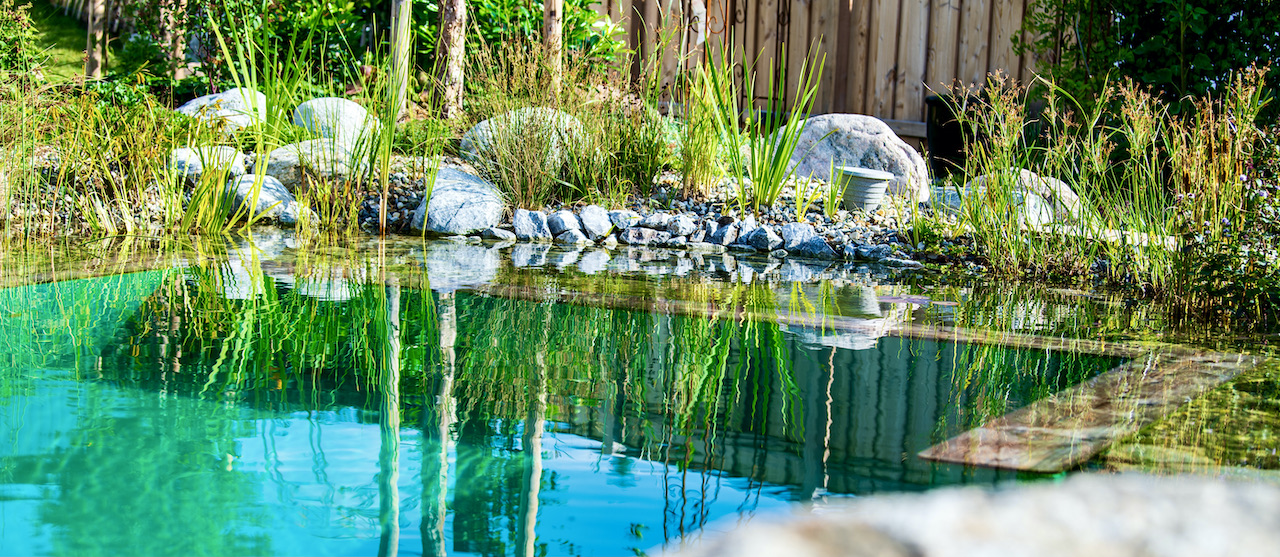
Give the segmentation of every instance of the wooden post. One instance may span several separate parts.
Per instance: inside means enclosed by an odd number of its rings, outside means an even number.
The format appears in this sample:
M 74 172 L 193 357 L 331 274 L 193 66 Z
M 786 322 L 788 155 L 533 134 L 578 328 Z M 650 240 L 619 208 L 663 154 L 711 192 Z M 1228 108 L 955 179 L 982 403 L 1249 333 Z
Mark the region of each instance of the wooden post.
M 103 54 L 106 50 L 102 48 L 104 35 L 105 11 L 105 0 L 89 0 L 88 21 L 88 29 L 85 64 L 85 76 L 90 79 L 98 79 L 102 78 Z
M 563 70 L 562 33 L 564 0 L 544 0 L 544 22 L 543 33 L 544 45 L 549 64 L 551 88 L 554 95 L 558 100 L 561 88 Z
M 466 0 L 445 0 L 441 6 L 440 23 L 440 47 L 436 52 L 443 52 L 444 61 L 440 77 L 442 98 L 441 113 L 444 118 L 451 119 L 461 115 L 464 80 L 466 14 Z

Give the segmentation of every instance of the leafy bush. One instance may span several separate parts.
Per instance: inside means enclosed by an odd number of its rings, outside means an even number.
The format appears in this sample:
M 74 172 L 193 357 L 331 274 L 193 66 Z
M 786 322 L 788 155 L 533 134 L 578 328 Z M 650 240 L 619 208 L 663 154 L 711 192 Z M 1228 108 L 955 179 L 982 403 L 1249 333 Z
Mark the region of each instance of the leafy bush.
M 468 5 L 466 47 L 468 52 L 483 48 L 491 48 L 513 40 L 536 41 L 541 37 L 544 4 L 541 0 L 469 0 Z M 563 30 L 564 52 L 597 67 L 617 60 L 626 50 L 621 38 L 621 29 L 611 24 L 607 18 L 593 9 L 599 0 L 565 0 L 563 11 Z M 420 22 L 415 31 L 417 63 L 420 68 L 435 67 L 439 17 L 439 1 L 415 3 L 415 21 Z
M 1022 33 L 1014 35 L 1020 49 L 1034 53 L 1042 71 L 1051 76 L 1054 82 L 1080 100 L 1091 100 L 1099 94 L 1107 80 L 1127 77 L 1154 88 L 1166 101 L 1176 103 L 1187 96 L 1221 95 L 1228 84 L 1226 78 L 1234 70 L 1256 64 L 1267 64 L 1280 48 L 1280 12 L 1271 0 L 1036 0 L 1028 9 Z M 1273 96 L 1280 76 L 1280 66 L 1272 67 L 1269 79 Z M 1271 107 L 1270 116 L 1277 114 L 1277 107 Z M 1191 107 L 1174 105 L 1173 110 Z M 1030 42 L 1020 37 L 1036 37 Z
M 38 66 L 38 52 L 35 46 L 35 30 L 28 13 L 30 5 L 17 5 L 15 0 L 0 0 L 0 82 L 8 78 L 28 74 Z

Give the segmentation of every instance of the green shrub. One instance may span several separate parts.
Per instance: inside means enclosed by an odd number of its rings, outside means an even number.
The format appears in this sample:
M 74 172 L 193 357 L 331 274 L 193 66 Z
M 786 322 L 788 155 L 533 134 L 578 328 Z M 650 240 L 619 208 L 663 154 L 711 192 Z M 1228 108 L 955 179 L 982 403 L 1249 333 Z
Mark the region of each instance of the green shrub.
M 0 81 L 30 74 L 39 65 L 38 52 L 35 45 L 36 30 L 29 16 L 30 4 L 18 5 L 15 0 L 0 0 Z
M 1019 50 L 1034 53 L 1040 71 L 1052 77 L 1053 81 L 1076 98 L 1088 102 L 1100 95 L 1108 80 L 1128 78 L 1152 87 L 1176 111 L 1193 108 L 1180 101 L 1187 96 L 1224 95 L 1230 72 L 1256 64 L 1268 64 L 1280 47 L 1280 13 L 1272 0 L 1037 0 L 1027 8 L 1022 33 L 1014 35 Z M 1272 97 L 1280 80 L 1280 65 L 1272 68 L 1268 80 Z M 1275 118 L 1280 107 L 1272 107 L 1268 117 Z

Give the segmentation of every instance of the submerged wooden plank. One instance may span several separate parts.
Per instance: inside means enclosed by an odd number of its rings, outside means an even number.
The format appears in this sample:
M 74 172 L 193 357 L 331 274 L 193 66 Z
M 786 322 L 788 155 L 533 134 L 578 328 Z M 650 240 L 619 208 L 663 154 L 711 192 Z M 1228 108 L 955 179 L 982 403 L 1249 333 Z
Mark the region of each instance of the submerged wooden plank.
M 1255 367 L 1262 361 L 1261 357 L 1240 354 L 1196 352 L 1182 347 L 1150 352 L 1084 383 L 987 423 L 919 453 L 920 458 L 978 466 L 1050 473 L 1074 468 L 1114 442 L 1135 432 L 1203 393 Z

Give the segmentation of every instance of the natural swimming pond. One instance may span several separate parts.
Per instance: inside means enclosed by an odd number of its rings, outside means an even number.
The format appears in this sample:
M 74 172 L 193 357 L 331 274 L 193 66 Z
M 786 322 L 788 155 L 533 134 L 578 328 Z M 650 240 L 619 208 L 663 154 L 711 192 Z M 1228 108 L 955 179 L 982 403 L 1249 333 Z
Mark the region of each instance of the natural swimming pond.
M 323 257 L 323 250 L 233 248 L 161 258 L 147 270 L 13 286 L 0 291 L 0 532 L 3 554 L 240 554 L 611 555 L 648 551 L 679 539 L 692 540 L 754 516 L 792 512 L 792 503 L 960 484 L 991 484 L 1040 476 L 921 460 L 917 452 L 1116 367 L 1123 357 L 906 333 L 911 326 L 987 323 L 996 328 L 1055 333 L 1090 329 L 1099 315 L 1038 305 L 932 300 L 867 270 L 769 266 L 718 254 L 694 261 L 639 252 L 617 255 L 538 249 L 533 255 L 479 245 L 438 242 L 385 246 L 361 260 Z

